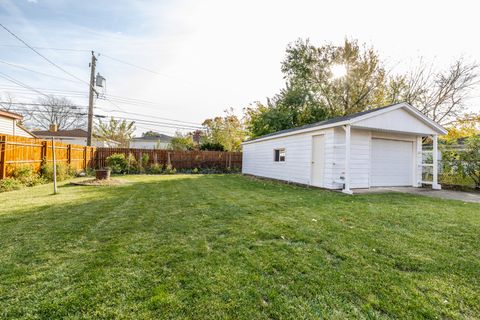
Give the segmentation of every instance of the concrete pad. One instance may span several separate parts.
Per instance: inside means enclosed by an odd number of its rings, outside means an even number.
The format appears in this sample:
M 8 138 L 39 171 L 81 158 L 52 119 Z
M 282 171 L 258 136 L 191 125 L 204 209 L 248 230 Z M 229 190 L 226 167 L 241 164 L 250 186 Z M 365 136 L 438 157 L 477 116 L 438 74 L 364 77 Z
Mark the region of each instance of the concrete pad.
M 480 203 L 480 192 L 469 192 L 449 190 L 434 190 L 427 188 L 403 187 L 375 187 L 377 188 L 363 189 L 353 189 L 354 194 L 384 193 L 389 192 L 398 192 L 419 195 L 427 196 L 437 198 L 457 200 L 461 201 L 468 202 Z

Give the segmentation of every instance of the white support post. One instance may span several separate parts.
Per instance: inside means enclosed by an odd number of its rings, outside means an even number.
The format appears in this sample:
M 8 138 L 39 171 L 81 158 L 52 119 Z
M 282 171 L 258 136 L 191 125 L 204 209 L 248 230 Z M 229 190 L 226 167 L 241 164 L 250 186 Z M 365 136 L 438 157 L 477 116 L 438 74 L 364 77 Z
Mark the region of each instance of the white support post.
M 433 174 L 432 189 L 440 190 L 442 185 L 438 184 L 438 135 L 436 134 L 432 137 L 433 139 L 433 148 L 432 152 L 433 164 Z
M 416 146 L 416 160 L 414 174 L 413 182 L 412 186 L 415 187 L 421 187 L 421 183 L 423 174 L 423 165 L 422 167 L 423 161 L 423 139 L 422 135 L 417 137 Z
M 345 179 L 344 188 L 342 192 L 347 194 L 351 194 L 353 193 L 350 189 L 350 164 L 351 142 L 351 126 L 346 124 L 345 129 L 345 172 L 344 177 Z

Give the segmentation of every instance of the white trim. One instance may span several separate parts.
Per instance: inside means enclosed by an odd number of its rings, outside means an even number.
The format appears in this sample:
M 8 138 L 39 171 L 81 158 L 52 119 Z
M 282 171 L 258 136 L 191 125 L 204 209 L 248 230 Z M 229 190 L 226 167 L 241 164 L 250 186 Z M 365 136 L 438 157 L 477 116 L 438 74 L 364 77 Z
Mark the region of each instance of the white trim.
M 438 135 L 436 134 L 432 136 L 433 140 L 433 174 L 432 189 L 435 189 L 440 190 L 442 185 L 438 184 Z
M 424 121 L 428 123 L 433 128 L 437 129 L 438 133 L 445 134 L 449 132 L 440 125 L 429 118 L 420 112 L 419 110 L 407 103 L 399 103 L 389 107 L 376 111 L 360 116 L 356 117 L 352 119 L 351 124 L 360 121 L 373 117 L 392 111 L 402 108 L 405 108 L 413 113 L 419 118 Z
M 345 180 L 344 187 L 342 191 L 344 193 L 348 194 L 352 194 L 352 192 L 350 188 L 350 168 L 351 146 L 351 126 L 349 125 L 345 125 L 347 126 L 343 127 L 345 131 L 345 165 L 344 174 Z
M 401 108 L 405 108 L 408 110 L 420 119 L 427 123 L 440 134 L 446 134 L 449 132 L 440 125 L 427 117 L 414 107 L 407 103 L 400 103 L 387 107 L 377 111 L 373 111 L 367 114 L 343 121 L 301 129 L 277 134 L 274 135 L 243 142 L 242 145 L 263 141 L 280 138 L 287 136 L 305 133 L 329 128 L 342 126 L 347 125 L 352 125 L 359 121 L 363 120 L 380 115 L 384 113 L 392 111 Z M 424 134 L 426 133 L 406 132 L 404 133 L 417 134 Z M 364 129 L 375 130 L 375 128 L 366 128 Z M 399 132 L 397 131 L 391 131 L 394 132 Z

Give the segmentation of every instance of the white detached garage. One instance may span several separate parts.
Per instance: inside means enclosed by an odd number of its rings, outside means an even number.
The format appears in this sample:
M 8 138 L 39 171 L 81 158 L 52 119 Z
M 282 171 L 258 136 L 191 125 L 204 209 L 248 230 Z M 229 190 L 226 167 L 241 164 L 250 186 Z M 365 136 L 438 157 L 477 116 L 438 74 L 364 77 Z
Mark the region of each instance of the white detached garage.
M 351 193 L 351 188 L 364 188 L 388 186 L 419 186 L 423 184 L 431 184 L 434 189 L 440 189 L 437 179 L 438 172 L 437 163 L 437 135 L 448 133 L 443 127 L 428 118 L 409 104 L 400 103 L 347 116 L 328 120 L 263 136 L 243 143 L 243 173 L 331 189 L 341 189 L 346 193 Z M 432 136 L 433 144 L 433 164 L 422 164 L 422 137 Z M 424 167 L 432 167 L 433 181 L 422 181 L 422 171 Z

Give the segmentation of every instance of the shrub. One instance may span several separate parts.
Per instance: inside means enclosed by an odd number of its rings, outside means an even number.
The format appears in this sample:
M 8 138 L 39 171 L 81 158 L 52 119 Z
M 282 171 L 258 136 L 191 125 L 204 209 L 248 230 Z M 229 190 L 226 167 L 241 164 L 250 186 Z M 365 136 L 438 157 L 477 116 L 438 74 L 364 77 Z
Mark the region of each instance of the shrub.
M 36 174 L 32 165 L 23 165 L 22 166 L 16 167 L 12 170 L 11 174 L 12 178 L 19 180 L 21 182 L 28 179 Z
M 205 142 L 201 144 L 200 149 L 201 150 L 219 151 L 225 151 L 225 149 L 223 145 L 217 142 L 218 143 L 210 142 Z
M 139 168 L 142 173 L 144 173 L 148 167 L 149 157 L 149 155 L 147 154 L 143 154 L 141 158 L 141 164 L 140 168 Z
M 194 168 L 191 173 L 194 174 L 198 174 L 199 173 L 199 169 L 198 168 Z
M 150 173 L 155 174 L 161 174 L 163 171 L 163 165 L 156 163 L 158 164 L 152 164 L 149 169 Z
M 22 184 L 19 180 L 12 178 L 7 178 L 0 180 L 0 192 L 5 192 L 9 191 L 18 190 L 22 188 Z
M 69 165 L 64 163 L 58 162 L 56 165 L 56 169 L 57 181 L 62 181 L 74 177 L 76 173 L 75 169 Z M 53 181 L 53 163 L 45 163 L 45 161 L 42 165 L 41 170 L 41 176 L 48 181 Z
M 127 173 L 139 173 L 139 168 L 138 163 L 135 157 L 132 153 L 130 153 L 127 158 Z
M 461 174 L 465 177 L 470 177 L 475 183 L 475 188 L 480 190 L 480 136 L 472 136 L 467 139 L 465 143 L 465 149 L 459 154 L 461 162 L 460 170 Z
M 22 180 L 21 183 L 27 187 L 30 187 L 43 184 L 47 182 L 45 178 L 37 174 L 35 174 Z
M 124 154 L 112 154 L 111 156 L 107 157 L 106 162 L 107 166 L 111 169 L 112 173 L 126 173 L 129 168 L 129 163 Z
M 165 168 L 164 173 L 167 174 L 174 174 L 178 171 L 170 164 L 168 164 Z

